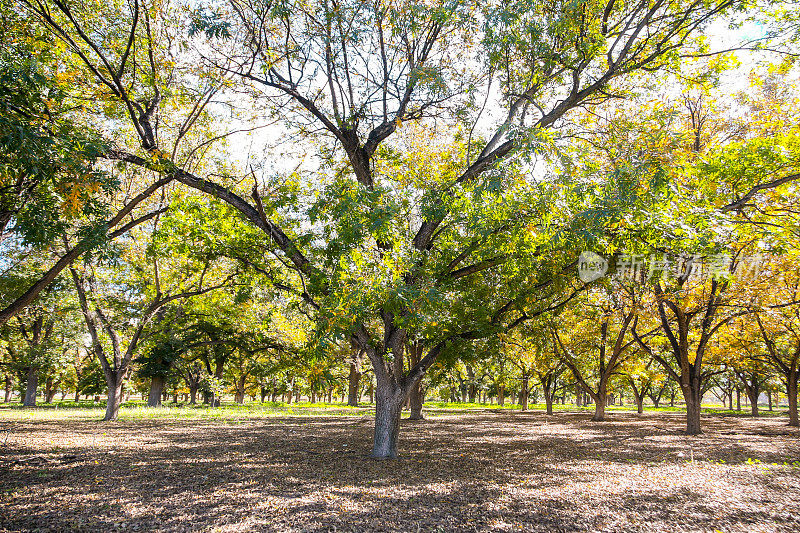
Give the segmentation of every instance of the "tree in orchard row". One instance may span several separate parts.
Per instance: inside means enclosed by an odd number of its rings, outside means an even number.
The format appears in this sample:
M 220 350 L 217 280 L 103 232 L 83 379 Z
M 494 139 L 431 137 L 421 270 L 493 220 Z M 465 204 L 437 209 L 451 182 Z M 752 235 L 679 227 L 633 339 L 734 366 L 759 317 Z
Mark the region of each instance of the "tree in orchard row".
M 123 250 L 125 261 L 120 263 L 126 268 L 109 269 L 86 266 L 82 271 L 71 265 L 70 271 L 81 309 L 91 340 L 92 350 L 103 371 L 107 386 L 107 406 L 104 420 L 116 420 L 122 399 L 122 390 L 131 368 L 131 363 L 148 328 L 159 321 L 159 314 L 164 312 L 169 304 L 204 294 L 230 284 L 232 277 L 211 261 L 199 262 L 186 257 L 171 257 L 171 268 L 161 266 L 166 262 L 153 246 L 154 236 L 157 232 L 159 219 L 154 222 Z M 100 333 L 105 332 L 108 342 L 104 343 Z
M 595 404 L 595 413 L 592 420 L 602 422 L 605 418 L 605 409 L 608 399 L 608 385 L 613 376 L 619 373 L 621 367 L 634 352 L 631 348 L 635 340 L 625 340 L 637 313 L 637 302 L 622 284 L 612 282 L 612 286 L 606 289 L 600 288 L 589 293 L 569 310 L 573 313 L 557 316 L 556 320 L 563 325 L 551 327 L 552 338 L 564 363 L 570 370 L 575 379 L 591 397 Z M 570 324 L 569 329 L 565 328 L 565 324 Z
M 96 15 L 61 1 L 28 5 L 79 57 L 105 99 L 119 102 L 143 153 L 118 148 L 106 155 L 150 170 L 226 201 L 269 240 L 277 258 L 293 271 L 290 287 L 319 313 L 323 326 L 352 336 L 371 361 L 378 384 L 374 457 L 396 457 L 400 409 L 409 393 L 432 363 L 455 343 L 485 336 L 522 322 L 554 304 L 549 289 L 575 256 L 554 254 L 553 228 L 569 231 L 569 216 L 557 212 L 524 179 L 526 161 L 554 126 L 574 108 L 612 97 L 618 77 L 633 81 L 635 72 L 671 66 L 704 25 L 744 2 L 724 0 L 702 3 L 659 0 L 653 3 L 490 3 L 480 8 L 464 1 L 435 2 L 425 6 L 403 2 L 343 5 L 253 1 L 222 4 L 215 13 L 195 12 L 194 29 L 220 39 L 203 44 L 203 52 L 225 82 L 249 90 L 256 104 L 281 119 L 287 131 L 309 138 L 323 169 L 299 187 L 294 179 L 254 187 L 251 202 L 233 185 L 199 178 L 160 148 L 157 121 L 170 93 L 163 86 L 167 67 L 156 62 L 170 42 L 151 30 L 151 10 L 134 3 L 130 12 L 116 15 L 120 44 L 117 56 L 91 38 Z M 441 163 L 416 176 L 397 167 L 410 167 L 418 153 L 403 152 L 405 124 L 412 120 L 436 132 L 437 143 L 455 141 L 456 151 L 439 152 Z M 148 49 L 157 51 L 136 64 L 148 66 L 149 94 L 133 95 L 127 88 L 128 56 Z M 419 340 L 426 353 L 417 364 L 401 373 L 397 361 L 409 336 Z M 503 117 L 494 122 L 481 116 L 486 107 L 503 109 Z M 288 196 L 302 203 L 292 211 Z
M 649 288 L 649 308 L 635 319 L 633 333 L 637 343 L 646 355 L 656 360 L 680 387 L 687 407 L 687 433 L 700 433 L 700 402 L 709 379 L 717 370 L 704 364 L 704 358 L 714 337 L 735 318 L 750 313 L 746 287 L 757 270 L 758 253 L 779 246 L 784 236 L 765 230 L 768 225 L 762 205 L 778 200 L 783 204 L 793 201 L 781 186 L 798 180 L 799 154 L 795 131 L 789 125 L 780 135 L 767 139 L 760 125 L 725 124 L 730 132 L 715 132 L 726 139 L 725 144 L 715 144 L 708 130 L 710 113 L 694 105 L 684 127 L 675 122 L 676 110 L 652 105 L 640 108 L 640 116 L 634 119 L 626 118 L 618 111 L 601 131 L 609 132 L 605 138 L 596 139 L 586 166 L 592 168 L 618 169 L 621 161 L 650 160 L 651 180 L 670 185 L 659 189 L 661 207 L 655 210 L 631 212 L 616 226 L 608 229 L 619 260 L 625 260 L 641 286 Z M 649 342 L 643 338 L 642 328 L 659 328 L 658 334 Z M 650 147 L 648 151 L 638 149 L 642 144 Z M 650 316 L 658 318 L 653 322 L 647 321 Z

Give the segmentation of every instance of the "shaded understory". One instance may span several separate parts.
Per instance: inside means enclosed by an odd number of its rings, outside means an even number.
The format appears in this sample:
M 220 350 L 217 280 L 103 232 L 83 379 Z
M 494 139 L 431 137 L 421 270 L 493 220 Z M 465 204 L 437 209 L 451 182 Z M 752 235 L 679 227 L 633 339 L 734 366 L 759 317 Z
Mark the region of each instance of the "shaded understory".
M 263 530 L 302 531 L 508 531 L 512 530 L 595 531 L 800 531 L 800 467 L 782 464 L 800 461 L 799 432 L 780 419 L 704 418 L 705 435 L 690 438 L 682 434 L 683 418 L 678 414 L 650 413 L 643 416 L 615 413 L 611 421 L 592 424 L 587 413 L 559 413 L 550 417 L 538 412 L 494 412 L 447 414 L 433 420 L 402 423 L 399 461 L 381 462 L 368 459 L 372 425 L 368 418 L 338 417 L 207 420 L 146 419 L 114 423 L 74 420 L 3 420 L 0 429 L 0 530 L 99 530 L 240 531 Z

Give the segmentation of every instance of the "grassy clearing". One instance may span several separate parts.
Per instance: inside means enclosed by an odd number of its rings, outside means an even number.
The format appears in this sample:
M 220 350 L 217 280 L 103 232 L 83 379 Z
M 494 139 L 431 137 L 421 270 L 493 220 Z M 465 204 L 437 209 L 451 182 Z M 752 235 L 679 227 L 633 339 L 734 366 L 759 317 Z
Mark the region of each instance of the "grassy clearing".
M 290 404 L 279 402 L 247 402 L 243 404 L 227 403 L 215 408 L 202 404 L 195 405 L 166 403 L 159 408 L 148 408 L 143 400 L 128 401 L 121 407 L 119 417 L 120 421 L 151 420 L 243 420 L 285 417 L 373 417 L 375 405 L 363 404 L 358 407 L 352 407 L 342 403 L 322 403 L 298 402 Z M 0 404 L 0 422 L 26 421 L 91 420 L 101 419 L 105 410 L 105 402 L 81 401 L 57 401 L 50 404 L 42 404 L 33 409 L 25 409 L 18 403 Z M 478 403 L 425 402 L 425 413 L 427 418 L 437 418 L 456 413 L 483 412 L 488 411 L 501 412 L 520 412 L 520 405 L 507 403 L 503 405 Z M 733 417 L 750 417 L 750 410 L 732 411 L 717 405 L 708 405 L 703 410 L 705 415 Z M 554 412 L 593 413 L 593 405 L 579 407 L 569 404 L 554 404 Z M 683 407 L 658 407 L 646 406 L 645 413 L 683 413 Z M 611 417 L 615 413 L 635 413 L 635 405 L 615 406 L 605 407 Z M 763 409 L 759 413 L 759 417 L 787 417 L 785 409 L 770 411 Z M 533 412 L 546 411 L 546 404 L 529 404 L 529 410 Z

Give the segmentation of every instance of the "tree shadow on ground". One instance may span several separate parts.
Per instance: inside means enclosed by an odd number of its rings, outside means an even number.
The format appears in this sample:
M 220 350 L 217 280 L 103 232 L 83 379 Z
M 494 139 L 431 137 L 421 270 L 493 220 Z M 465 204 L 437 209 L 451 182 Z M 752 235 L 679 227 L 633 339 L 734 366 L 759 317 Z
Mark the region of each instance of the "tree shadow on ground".
M 682 419 L 673 415 L 615 413 L 607 422 L 592 423 L 585 413 L 469 413 L 403 425 L 399 461 L 374 461 L 367 458 L 372 430 L 371 421 L 358 418 L 283 418 L 251 421 L 151 420 L 106 424 L 91 422 L 42 422 L 21 424 L 6 444 L 0 465 L 0 527 L 8 529 L 164 530 L 409 531 L 502 531 L 516 529 L 550 531 L 621 530 L 673 531 L 692 529 L 748 530 L 755 523 L 786 531 L 800 530 L 800 469 L 764 464 L 800 459 L 797 432 L 784 428 L 780 421 L 707 418 L 704 435 L 689 437 L 681 432 Z M 39 463 L 23 461 L 37 456 Z

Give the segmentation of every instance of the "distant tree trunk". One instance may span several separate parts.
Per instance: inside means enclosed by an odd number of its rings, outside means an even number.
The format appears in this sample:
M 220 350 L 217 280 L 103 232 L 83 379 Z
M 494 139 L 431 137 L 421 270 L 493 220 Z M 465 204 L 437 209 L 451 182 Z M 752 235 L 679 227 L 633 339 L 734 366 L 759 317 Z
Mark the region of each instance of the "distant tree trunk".
M 124 380 L 124 377 L 117 377 L 115 374 L 106 372 L 106 380 L 108 388 L 107 406 L 104 418 L 105 421 L 110 421 L 117 420 L 122 397 L 122 388 Z
M 295 401 L 296 403 L 300 401 L 301 392 L 298 387 L 298 389 L 295 392 Z
M 729 410 L 733 411 L 733 392 L 732 389 L 728 395 L 729 403 Z
M 696 435 L 702 433 L 701 426 L 701 413 L 702 395 L 699 378 L 694 378 L 691 383 L 685 384 L 681 384 L 681 388 L 683 393 L 686 406 L 687 416 L 687 427 L 686 432 L 690 435 Z
M 675 391 L 671 391 L 670 396 L 670 407 L 674 407 L 675 399 Z
M 759 415 L 758 398 L 760 391 L 756 383 L 748 388 L 748 395 L 750 400 L 751 408 L 751 416 L 756 417 Z
M 741 400 L 740 389 L 736 387 L 736 409 L 737 411 L 741 411 Z
M 553 415 L 553 392 L 548 390 L 548 388 L 544 388 L 544 395 L 546 406 L 546 415 Z
M 190 394 L 189 392 L 190 398 L 189 403 L 193 405 L 195 405 L 196 404 L 198 388 L 199 388 L 199 384 L 192 384 L 189 386 Z
M 151 379 L 149 392 L 148 396 L 147 407 L 159 407 L 162 403 L 162 396 L 164 392 L 165 378 L 161 376 L 153 376 Z
M 579 384 L 575 384 L 575 401 L 576 407 L 581 407 L 582 405 L 582 393 L 583 395 L 582 389 Z
M 640 390 L 638 389 L 633 379 L 629 377 L 629 380 L 634 397 L 637 407 L 637 414 L 643 414 L 643 402 L 645 394 L 645 387 Z
M 414 420 L 420 420 L 424 419 L 423 413 L 424 393 L 422 386 L 422 381 L 420 378 L 415 385 L 411 387 L 409 394 L 409 400 L 410 414 L 409 419 Z M 422 353 L 422 346 L 417 343 L 412 343 L 406 348 L 410 358 L 410 368 L 419 363 Z
M 766 392 L 768 400 L 768 409 L 770 412 L 773 411 L 773 403 L 772 392 L 771 390 L 767 390 Z
M 368 389 L 369 402 L 371 405 L 374 401 L 374 387 L 372 383 L 370 382 Z
M 528 407 L 528 396 L 529 378 L 527 373 L 523 372 L 522 376 L 521 387 L 519 398 L 519 403 L 522 411 L 527 411 Z
M 53 398 L 57 391 L 57 384 L 54 383 L 52 376 L 48 376 L 46 380 L 45 387 L 45 403 L 49 404 L 52 403 Z
M 601 387 L 597 395 L 591 394 L 592 398 L 595 404 L 595 412 L 592 418 L 592 421 L 604 421 L 607 394 L 605 388 Z
M 178 394 L 177 390 L 174 390 L 173 393 L 173 404 L 177 404 L 178 402 Z
M 356 407 L 358 404 L 358 399 L 361 375 L 360 366 L 351 361 L 348 382 L 348 394 L 347 405 Z
M 11 401 L 12 387 L 12 381 L 10 375 L 6 374 L 4 378 L 4 403 L 8 403 Z
M 505 385 L 501 384 L 498 388 L 498 405 L 500 406 L 504 406 L 505 404 Z
M 409 396 L 410 415 L 408 419 L 415 420 L 420 420 L 424 419 L 423 411 L 424 397 L 424 391 L 420 380 L 416 385 L 412 387 Z
M 38 386 L 38 368 L 30 366 L 28 369 L 26 376 L 26 389 L 23 404 L 24 407 L 36 407 L 36 398 Z
M 247 375 L 245 374 L 238 378 L 235 383 L 235 388 L 236 388 L 234 397 L 235 403 L 239 404 L 243 404 L 245 395 L 245 388 Z
M 798 397 L 798 371 L 793 367 L 789 373 L 787 381 L 787 394 L 789 418 L 789 425 L 796 427 L 800 426 L 800 422 L 798 419 L 798 407 L 797 403 Z

